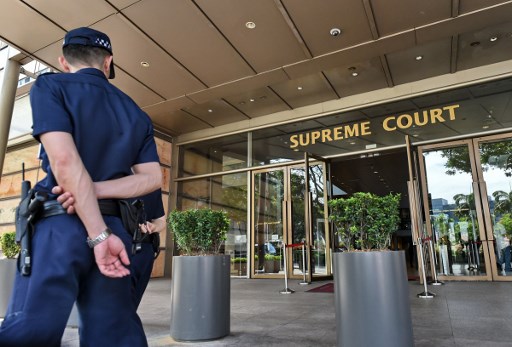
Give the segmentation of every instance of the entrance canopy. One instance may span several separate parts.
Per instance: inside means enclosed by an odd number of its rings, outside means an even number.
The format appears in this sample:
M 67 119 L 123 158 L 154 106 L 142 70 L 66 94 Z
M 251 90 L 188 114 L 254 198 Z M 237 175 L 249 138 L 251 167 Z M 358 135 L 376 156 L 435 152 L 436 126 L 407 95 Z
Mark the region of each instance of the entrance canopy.
M 86 26 L 106 32 L 112 40 L 116 66 L 116 79 L 112 82 L 129 94 L 149 114 L 158 130 L 173 136 L 199 131 L 206 131 L 234 123 L 258 125 L 256 118 L 283 111 L 288 111 L 377 90 L 386 89 L 436 76 L 447 75 L 512 59 L 512 2 L 500 0 L 413 1 L 409 0 L 331 0 L 313 1 L 291 0 L 194 0 L 109 0 L 67 1 L 3 0 L 0 15 L 0 39 L 9 43 L 24 53 L 23 63 L 36 59 L 57 70 L 57 60 L 65 33 L 75 27 Z M 321 108 L 304 109 L 309 115 L 323 112 Z M 490 67 L 487 75 L 494 76 L 503 73 Z

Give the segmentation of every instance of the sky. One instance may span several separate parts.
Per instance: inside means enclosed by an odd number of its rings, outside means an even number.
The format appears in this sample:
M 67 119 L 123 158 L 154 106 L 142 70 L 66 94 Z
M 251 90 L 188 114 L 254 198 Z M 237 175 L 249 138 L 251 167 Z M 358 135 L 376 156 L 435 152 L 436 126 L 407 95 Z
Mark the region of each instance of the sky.
M 461 193 L 467 195 L 473 192 L 471 174 L 458 172 L 454 175 L 447 175 L 445 166 L 446 158 L 442 158 L 440 152 L 429 152 L 425 157 L 425 164 L 427 171 L 427 175 L 428 189 L 433 199 L 438 198 L 444 198 L 450 203 L 454 203 L 453 196 Z M 493 168 L 483 173 L 487 186 L 487 192 L 490 197 L 494 191 L 501 190 L 508 192 L 512 191 L 512 177 L 506 177 L 502 170 Z

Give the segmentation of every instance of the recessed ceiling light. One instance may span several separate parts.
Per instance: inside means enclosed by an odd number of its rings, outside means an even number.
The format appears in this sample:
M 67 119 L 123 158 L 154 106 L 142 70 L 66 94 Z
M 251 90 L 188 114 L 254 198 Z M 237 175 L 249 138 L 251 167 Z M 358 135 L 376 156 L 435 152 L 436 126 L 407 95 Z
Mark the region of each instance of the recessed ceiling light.
M 256 25 L 254 22 L 248 21 L 250 22 L 246 22 L 245 26 L 249 29 L 253 29 L 257 26 Z
M 490 37 L 489 41 L 492 42 L 494 42 L 498 40 L 498 37 L 497 36 L 494 36 Z
M 489 125 L 486 125 L 482 126 L 482 129 L 488 129 L 489 127 Z
M 330 35 L 334 37 L 336 37 L 340 35 L 341 33 L 341 29 L 337 28 L 332 28 L 330 31 Z
M 355 145 L 357 143 L 355 142 L 350 142 L 350 145 Z
M 212 109 L 208 109 L 208 112 L 211 113 L 214 111 Z
M 141 66 L 146 68 L 150 66 L 150 64 L 148 62 L 144 61 L 140 62 L 140 64 Z
M 418 137 L 420 135 L 416 134 L 413 134 L 413 137 Z
M 419 61 L 423 59 L 423 56 L 421 55 L 419 55 L 414 58 L 416 59 L 414 60 Z
M 302 90 L 304 88 L 302 86 L 298 86 L 297 88 L 298 90 Z
M 360 74 L 359 73 L 354 71 L 355 72 L 353 72 L 350 74 L 354 77 L 356 77 Z
M 254 102 L 256 100 L 252 98 L 248 100 L 251 102 Z

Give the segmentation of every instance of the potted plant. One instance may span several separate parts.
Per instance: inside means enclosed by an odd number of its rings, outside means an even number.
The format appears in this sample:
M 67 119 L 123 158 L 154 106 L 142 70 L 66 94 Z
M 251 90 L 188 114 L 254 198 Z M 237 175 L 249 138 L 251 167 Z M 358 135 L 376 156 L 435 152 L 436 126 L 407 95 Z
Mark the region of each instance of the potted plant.
M 233 265 L 234 273 L 238 276 L 243 276 L 247 274 L 247 258 L 243 257 L 235 257 L 231 258 L 231 264 Z
M 8 303 L 11 295 L 14 283 L 17 263 L 17 255 L 19 254 L 20 248 L 15 239 L 15 232 L 6 232 L 0 235 L 0 246 L 2 253 L 0 260 L 0 317 L 3 317 L 7 310 Z
M 397 347 L 413 346 L 412 325 L 404 251 L 390 251 L 389 248 L 392 234 L 397 230 L 400 220 L 399 212 L 400 194 L 390 194 L 381 197 L 374 194 L 358 192 L 349 197 L 331 200 L 329 204 L 331 212 L 329 218 L 333 223 L 340 242 L 344 247 L 344 252 L 333 253 L 333 269 L 335 290 L 335 306 L 338 346 L 369 346 L 380 345 L 386 341 Z
M 171 298 L 171 335 L 175 340 L 188 341 L 211 340 L 223 337 L 230 333 L 230 255 L 219 254 L 230 225 L 226 212 L 212 209 L 190 209 L 182 211 L 175 210 L 170 213 L 168 218 L 169 226 L 181 255 L 173 257 L 172 270 L 173 274 Z

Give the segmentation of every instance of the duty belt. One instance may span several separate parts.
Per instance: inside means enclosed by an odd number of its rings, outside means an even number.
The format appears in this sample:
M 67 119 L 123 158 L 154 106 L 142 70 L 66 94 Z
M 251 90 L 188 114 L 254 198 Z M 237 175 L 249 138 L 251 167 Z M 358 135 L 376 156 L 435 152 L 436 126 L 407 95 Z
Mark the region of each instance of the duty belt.
M 43 202 L 43 207 L 40 216 L 44 218 L 57 215 L 66 214 L 67 212 L 57 200 L 52 200 Z M 112 216 L 121 217 L 118 203 L 114 200 L 98 200 L 99 209 L 102 215 L 107 215 Z

